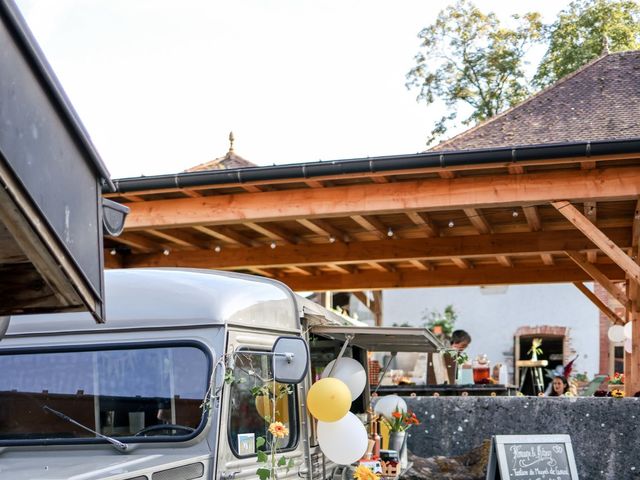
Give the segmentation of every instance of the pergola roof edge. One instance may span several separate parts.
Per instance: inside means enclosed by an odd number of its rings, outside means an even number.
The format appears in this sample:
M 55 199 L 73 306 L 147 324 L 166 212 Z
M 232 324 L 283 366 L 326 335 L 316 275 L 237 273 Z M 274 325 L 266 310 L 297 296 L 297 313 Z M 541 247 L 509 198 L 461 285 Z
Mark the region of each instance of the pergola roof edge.
M 126 178 L 114 180 L 116 192 L 123 193 L 145 190 L 172 188 L 190 188 L 208 185 L 218 185 L 300 178 L 302 180 L 331 175 L 352 174 L 368 174 L 393 171 L 440 167 L 444 168 L 465 165 L 480 165 L 499 162 L 517 163 L 556 158 L 583 157 L 587 159 L 601 155 L 612 154 L 640 153 L 640 137 L 622 140 L 588 141 L 465 150 L 457 150 L 386 156 L 291 164 L 196 172 L 187 172 L 165 175 Z M 110 193 L 110 189 L 103 192 Z

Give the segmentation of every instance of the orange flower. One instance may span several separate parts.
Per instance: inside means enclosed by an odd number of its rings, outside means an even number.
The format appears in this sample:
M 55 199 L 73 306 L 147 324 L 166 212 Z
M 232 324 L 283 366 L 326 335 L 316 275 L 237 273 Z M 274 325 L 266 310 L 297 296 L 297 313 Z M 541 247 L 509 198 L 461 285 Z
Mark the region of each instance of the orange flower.
M 393 413 L 392 411 L 392 416 L 398 419 L 402 418 L 403 415 L 402 412 L 398 411 L 394 411 Z
M 364 465 L 358 465 L 355 470 L 354 475 L 355 480 L 378 480 L 380 477 L 367 467 Z
M 272 423 L 271 423 L 268 430 L 274 437 L 279 438 L 283 438 L 289 434 L 289 430 L 288 429 L 283 423 L 279 422 L 274 422 Z

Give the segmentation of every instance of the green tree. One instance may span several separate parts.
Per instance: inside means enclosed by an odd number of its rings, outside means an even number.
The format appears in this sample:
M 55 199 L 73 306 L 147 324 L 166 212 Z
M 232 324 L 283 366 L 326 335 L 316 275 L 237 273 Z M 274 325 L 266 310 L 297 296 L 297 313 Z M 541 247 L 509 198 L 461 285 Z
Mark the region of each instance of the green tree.
M 489 118 L 524 99 L 530 92 L 526 81 L 524 69 L 524 57 L 531 45 L 542 39 L 543 27 L 539 13 L 528 13 L 522 16 L 514 15 L 515 28 L 509 28 L 503 25 L 493 13 L 485 14 L 467 0 L 461 0 L 440 12 L 435 22 L 421 31 L 418 36 L 421 40 L 421 49 L 415 57 L 416 65 L 408 72 L 406 86 L 411 89 L 418 89 L 418 100 L 431 104 L 440 99 L 451 112 L 438 121 L 427 143 L 431 143 L 444 134 L 457 117 L 459 107 L 466 104 L 471 110 L 470 116 L 461 122 L 466 125 Z
M 534 84 L 539 87 L 546 87 L 603 54 L 607 48 L 612 52 L 640 49 L 640 6 L 637 1 L 629 0 L 614 1 L 608 0 L 576 0 L 560 13 L 556 22 L 547 28 L 548 48 L 534 78 Z

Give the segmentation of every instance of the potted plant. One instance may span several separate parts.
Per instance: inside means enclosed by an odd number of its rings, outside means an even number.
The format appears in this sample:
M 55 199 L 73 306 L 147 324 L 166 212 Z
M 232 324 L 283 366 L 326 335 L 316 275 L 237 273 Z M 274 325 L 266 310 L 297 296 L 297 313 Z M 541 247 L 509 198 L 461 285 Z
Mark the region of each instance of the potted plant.
M 444 310 L 444 314 L 438 311 L 431 311 L 425 310 L 421 319 L 425 321 L 425 326 L 435 335 L 442 337 L 448 338 L 454 330 L 454 325 L 457 319 L 457 314 L 452 305 L 447 305 Z
M 615 373 L 613 376 L 608 378 L 608 392 L 619 391 L 624 392 L 624 373 Z

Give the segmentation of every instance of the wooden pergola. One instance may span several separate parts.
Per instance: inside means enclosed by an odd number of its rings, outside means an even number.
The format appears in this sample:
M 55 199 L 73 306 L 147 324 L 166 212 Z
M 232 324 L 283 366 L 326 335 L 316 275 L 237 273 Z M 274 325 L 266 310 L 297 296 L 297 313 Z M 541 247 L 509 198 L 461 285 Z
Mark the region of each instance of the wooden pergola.
M 246 272 L 276 278 L 298 291 L 359 291 L 391 288 L 572 282 L 615 323 L 637 322 L 639 269 L 638 260 L 638 235 L 640 227 L 640 140 L 584 142 L 540 146 L 445 152 L 203 172 L 115 180 L 118 192 L 104 195 L 131 208 L 123 235 L 105 240 L 105 264 L 109 267 L 177 267 L 208 268 Z M 626 359 L 630 393 L 640 390 L 640 326 L 633 329 L 633 354 Z M 626 310 L 626 317 L 617 314 L 583 286 L 585 281 L 599 282 Z

